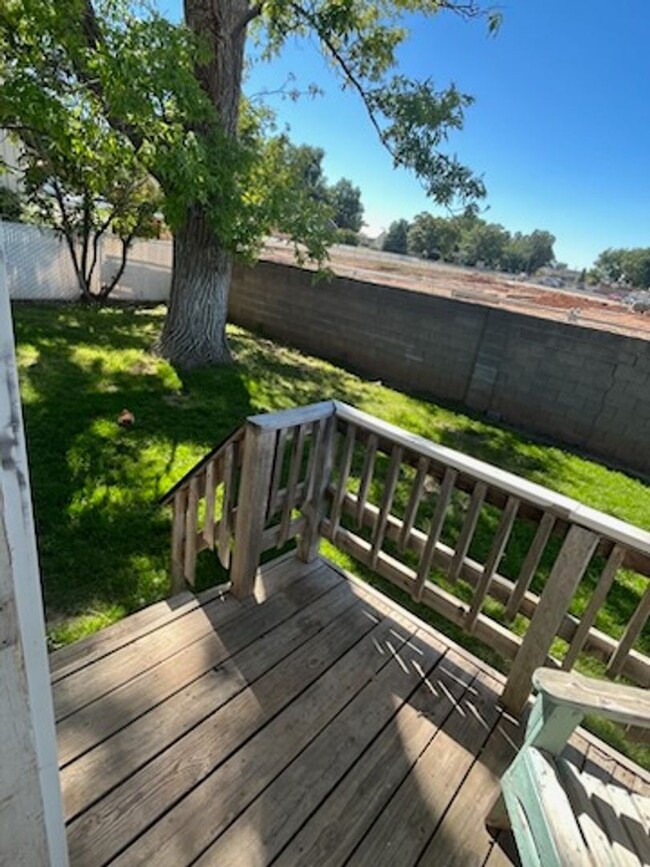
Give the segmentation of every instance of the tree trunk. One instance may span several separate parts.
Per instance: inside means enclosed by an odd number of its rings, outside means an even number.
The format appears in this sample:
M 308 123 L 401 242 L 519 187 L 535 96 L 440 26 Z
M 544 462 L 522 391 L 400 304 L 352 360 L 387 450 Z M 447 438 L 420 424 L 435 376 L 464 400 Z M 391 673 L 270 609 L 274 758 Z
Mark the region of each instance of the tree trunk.
M 232 271 L 232 256 L 221 248 L 202 209 L 196 205 L 189 213 L 184 224 L 176 233 L 174 239 L 174 265 L 168 310 L 160 341 L 161 354 L 180 367 L 187 368 L 200 365 L 228 363 L 231 359 L 225 336 L 228 295 Z
M 175 231 L 173 274 L 168 311 L 160 342 L 161 354 L 181 367 L 230 362 L 225 333 L 228 295 L 232 271 L 232 255 L 223 248 L 210 225 L 208 214 L 200 204 L 196 203 L 188 209 L 184 223 Z M 196 68 L 197 78 L 217 110 L 221 126 L 226 135 L 234 139 L 237 133 L 248 6 L 247 0 L 184 0 L 185 23 L 196 33 L 210 42 L 212 55 L 207 64 Z M 199 136 L 203 131 L 196 128 L 195 133 Z

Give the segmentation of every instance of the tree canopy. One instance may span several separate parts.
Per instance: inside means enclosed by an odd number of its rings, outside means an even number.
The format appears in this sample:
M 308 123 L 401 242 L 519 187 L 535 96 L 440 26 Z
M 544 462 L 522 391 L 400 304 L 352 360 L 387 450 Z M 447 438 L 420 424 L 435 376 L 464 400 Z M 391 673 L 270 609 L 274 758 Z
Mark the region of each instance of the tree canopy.
M 443 259 L 449 261 L 452 257 L 460 238 L 460 229 L 455 221 L 433 216 L 425 212 L 416 216 L 410 226 L 407 233 L 407 248 L 409 253 L 433 260 Z
M 274 133 L 267 107 L 245 100 L 241 90 L 247 34 L 251 28 L 263 59 L 278 54 L 288 39 L 313 39 L 345 87 L 356 92 L 395 165 L 412 170 L 437 204 L 467 206 L 485 194 L 483 182 L 446 150 L 449 134 L 463 127 L 463 113 L 473 100 L 453 85 L 439 89 L 432 80 L 414 80 L 398 72 L 398 50 L 408 36 L 407 20 L 416 14 L 427 19 L 448 11 L 468 19 L 484 17 L 493 31 L 499 16 L 483 9 L 477 0 L 387 0 L 371 4 L 361 0 L 310 0 L 304 3 L 293 0 L 222 0 L 217 4 L 185 0 L 185 24 L 176 26 L 153 9 L 122 0 L 5 0 L 0 7 L 0 77 L 3 82 L 0 123 L 27 141 L 42 142 L 41 152 L 51 163 L 71 156 L 91 167 L 96 153 L 101 154 L 98 179 L 110 163 L 120 162 L 156 180 L 165 217 L 175 234 L 174 263 L 169 311 L 160 344 L 163 353 L 184 366 L 227 359 L 224 327 L 233 254 L 254 258 L 265 235 L 277 227 L 293 237 L 298 253 L 322 260 L 326 254 L 329 214 L 328 205 L 310 195 L 301 182 L 300 161 L 285 135 Z
M 20 221 L 22 217 L 22 205 L 20 195 L 16 192 L 4 186 L 0 186 L 0 220 L 4 220 L 16 222 Z
M 408 220 L 400 219 L 391 223 L 385 236 L 382 243 L 382 248 L 384 251 L 404 254 L 408 253 L 407 240 L 409 225 Z
M 611 282 L 624 282 L 638 288 L 650 288 L 650 248 L 641 248 L 615 249 L 609 248 L 599 254 L 594 265 L 592 276 L 596 279 Z
M 346 178 L 342 178 L 329 189 L 327 195 L 328 200 L 333 212 L 333 220 L 338 229 L 349 230 L 353 232 L 358 232 L 362 229 L 364 208 L 361 199 L 361 190 L 353 185 L 351 181 Z
M 304 144 L 294 147 L 294 157 L 298 166 L 301 183 L 315 202 L 329 206 L 329 216 L 334 226 L 338 229 L 349 230 L 353 232 L 359 232 L 363 224 L 364 207 L 361 201 L 361 190 L 353 185 L 349 179 L 341 178 L 335 183 L 330 185 L 324 173 L 322 162 L 325 156 L 325 151 L 319 147 Z

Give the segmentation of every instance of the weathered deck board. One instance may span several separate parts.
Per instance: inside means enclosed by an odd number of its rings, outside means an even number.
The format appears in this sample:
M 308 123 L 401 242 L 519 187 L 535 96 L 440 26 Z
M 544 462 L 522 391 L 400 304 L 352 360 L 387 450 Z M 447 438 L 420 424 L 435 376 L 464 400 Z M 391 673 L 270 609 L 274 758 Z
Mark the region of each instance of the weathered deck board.
M 110 738 L 62 769 L 61 776 L 67 820 L 79 814 L 84 808 L 167 748 L 230 699 L 254 682 L 268 670 L 327 625 L 330 620 L 339 616 L 353 603 L 345 587 L 340 585 L 331 589 L 298 612 L 215 668 L 211 668 L 177 692 Z M 199 670 L 214 660 L 208 655 L 201 663 Z
M 277 862 L 278 867 L 302 863 L 313 865 L 334 865 L 344 863 L 387 803 L 391 794 L 399 785 L 443 724 L 454 711 L 477 671 L 467 671 L 463 661 L 456 658 L 452 651 L 442 661 L 376 740 L 371 749 L 367 751 L 296 836 Z
M 480 752 L 498 719 L 499 714 L 496 708 L 494 685 L 481 671 L 472 682 L 462 698 L 428 745 L 362 841 L 348 863 L 357 867 L 369 867 L 373 865 L 415 865 L 419 857 L 473 762 L 474 756 Z
M 365 748 L 402 710 L 413 702 L 415 693 L 430 694 L 430 686 L 425 682 L 435 677 L 446 649 L 442 644 L 438 649 L 419 640 L 417 633 L 395 650 L 395 656 L 381 671 L 354 699 L 265 790 L 216 841 L 196 864 L 240 865 L 263 865 L 278 854 L 316 810 L 324 799 L 359 758 Z M 317 860 L 308 855 L 303 863 L 316 864 Z
M 380 619 L 376 608 L 364 606 L 352 610 L 347 622 L 342 618 L 328 628 L 332 638 L 321 658 L 315 656 L 312 650 L 297 665 L 297 692 L 306 683 L 310 683 L 297 702 L 289 702 L 277 716 L 262 728 L 262 713 L 269 701 L 259 700 L 260 691 L 256 691 L 258 702 L 254 724 L 258 729 L 256 735 L 219 767 L 198 786 L 156 825 L 138 839 L 136 845 L 115 864 L 146 863 L 155 861 L 157 865 L 177 865 L 182 857 L 198 855 L 229 822 L 282 771 L 322 728 L 329 723 L 351 698 L 392 659 L 391 647 L 409 636 L 396 637 L 395 621 L 389 618 Z M 203 803 L 219 803 L 221 815 L 206 823 L 202 811 Z M 292 694 L 291 683 L 282 674 L 285 696 Z M 321 660 L 323 672 L 316 680 L 313 676 L 314 670 L 319 673 Z M 242 768 L 250 768 L 250 773 L 243 779 Z M 239 726 L 245 714 L 236 713 Z M 183 828 L 182 839 L 177 832 L 178 826 Z M 274 681 L 273 694 L 280 685 Z
M 259 638 L 260 630 L 266 631 L 302 609 L 331 585 L 333 577 L 327 573 L 322 580 L 311 581 L 310 576 L 271 598 L 265 606 L 238 608 L 239 616 L 224 623 L 219 631 L 205 634 L 201 640 L 193 642 L 158 665 L 150 668 L 143 659 L 143 671 L 67 718 L 66 725 L 60 728 L 59 745 L 59 760 L 62 765 L 67 764 L 171 696 L 190 682 L 226 660 L 233 654 Z M 55 686 L 55 692 L 65 688 L 65 681 Z M 187 630 L 187 625 L 183 622 L 180 629 Z M 188 642 L 191 632 L 186 635 Z
M 267 723 L 306 688 L 344 652 L 375 627 L 377 621 L 355 607 L 333 622 L 314 638 L 277 666 L 252 688 L 242 692 L 139 771 L 71 824 L 69 837 L 72 856 L 91 853 L 97 843 L 114 855 L 137 838 L 142 846 L 147 843 L 141 836 L 147 826 L 164 816 L 170 805 L 181 796 L 190 796 L 194 802 L 202 802 L 202 793 L 194 796 L 192 790 L 209 777 L 218 765 L 237 752 L 237 747 Z M 160 862 L 159 841 L 155 842 L 154 851 L 156 863 Z M 174 835 L 174 823 L 166 819 L 163 824 Z M 256 777 L 258 769 L 252 768 L 251 773 Z M 218 793 L 214 804 L 222 800 Z
M 505 714 L 501 714 L 484 747 L 480 761 L 475 760 L 462 786 L 453 798 L 446 814 L 436 828 L 419 861 L 420 867 L 437 867 L 441 864 L 460 864 L 482 865 L 496 844 L 493 837 L 483 823 L 477 823 L 476 815 L 487 815 L 495 799 L 498 780 L 510 764 L 515 746 L 519 746 L 523 732 L 518 722 Z
M 496 794 L 498 777 L 508 764 L 521 737 L 520 725 L 499 709 L 500 676 L 381 595 L 320 560 L 308 565 L 288 555 L 263 568 L 254 599 L 240 602 L 215 590 L 199 598 L 164 604 L 126 620 L 102 638 L 93 638 L 52 658 L 54 690 L 61 717 L 58 726 L 63 791 L 72 865 L 196 864 L 241 867 L 361 864 L 476 865 L 513 864 L 512 840 L 506 835 L 490 836 L 481 822 Z M 591 740 L 578 736 L 573 745 L 580 762 L 642 790 L 649 779 Z

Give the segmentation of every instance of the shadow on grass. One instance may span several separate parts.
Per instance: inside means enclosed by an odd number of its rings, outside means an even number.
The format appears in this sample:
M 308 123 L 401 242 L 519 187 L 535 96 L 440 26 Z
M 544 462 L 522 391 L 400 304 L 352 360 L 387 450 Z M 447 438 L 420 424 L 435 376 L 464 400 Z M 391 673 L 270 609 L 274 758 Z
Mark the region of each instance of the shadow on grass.
M 236 362 L 228 367 L 180 372 L 151 352 L 162 323 L 162 309 L 111 307 L 100 309 L 73 305 L 15 304 L 14 313 L 38 536 L 50 639 L 54 646 L 72 641 L 168 594 L 170 511 L 157 505 L 159 496 L 214 445 L 244 421 L 248 414 L 334 397 L 356 404 L 363 398 L 366 383 L 333 367 L 234 328 L 229 338 Z M 199 558 L 198 577 L 201 587 L 224 577 L 209 551 Z M 125 407 L 135 415 L 135 425 L 123 429 L 116 419 Z
M 640 483 L 557 449 L 532 442 L 513 431 L 365 380 L 343 369 L 233 327 L 228 334 L 236 363 L 226 368 L 201 369 L 181 374 L 151 352 L 162 323 L 163 309 L 16 304 L 14 308 L 37 523 L 51 639 L 56 643 L 71 641 L 168 593 L 170 512 L 156 504 L 161 494 L 211 448 L 253 413 L 275 410 L 329 398 L 341 399 L 411 431 L 572 495 L 571 483 L 576 478 L 600 500 L 592 504 L 637 523 L 650 525 L 650 492 Z M 198 574 L 202 587 L 222 576 L 210 551 L 199 557 Z M 480 559 L 492 538 L 492 526 L 477 534 L 475 555 Z M 503 566 L 506 574 L 514 573 L 521 553 L 509 547 Z M 136 414 L 133 427 L 119 428 L 116 417 L 124 407 Z M 619 620 L 629 612 L 637 594 L 633 590 L 613 618 Z M 523 529 L 520 549 L 528 547 L 530 531 Z
M 156 311 L 19 306 L 15 311 L 18 351 L 44 588 L 51 636 L 56 643 L 69 640 L 168 594 L 169 512 L 157 505 L 158 498 L 175 478 L 252 411 L 248 393 L 238 366 L 180 376 L 165 362 L 149 354 L 162 318 Z M 135 414 L 135 425 L 123 428 L 117 424 L 117 416 L 125 407 Z

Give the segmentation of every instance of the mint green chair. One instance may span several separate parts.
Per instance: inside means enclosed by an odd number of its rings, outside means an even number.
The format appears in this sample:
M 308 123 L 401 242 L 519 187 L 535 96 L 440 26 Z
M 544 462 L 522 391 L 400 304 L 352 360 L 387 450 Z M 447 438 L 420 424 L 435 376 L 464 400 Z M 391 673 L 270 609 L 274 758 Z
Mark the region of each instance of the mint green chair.
M 629 725 L 650 727 L 650 696 L 647 690 L 586 678 L 576 673 L 539 668 L 532 679 L 538 694 L 528 723 L 525 740 L 515 759 L 501 780 L 501 793 L 486 822 L 497 829 L 511 826 L 524 867 L 578 867 L 600 865 L 619 867 L 650 865 L 650 798 L 631 792 L 616 782 L 607 783 L 585 771 L 581 771 L 561 754 L 571 734 L 587 712 Z

